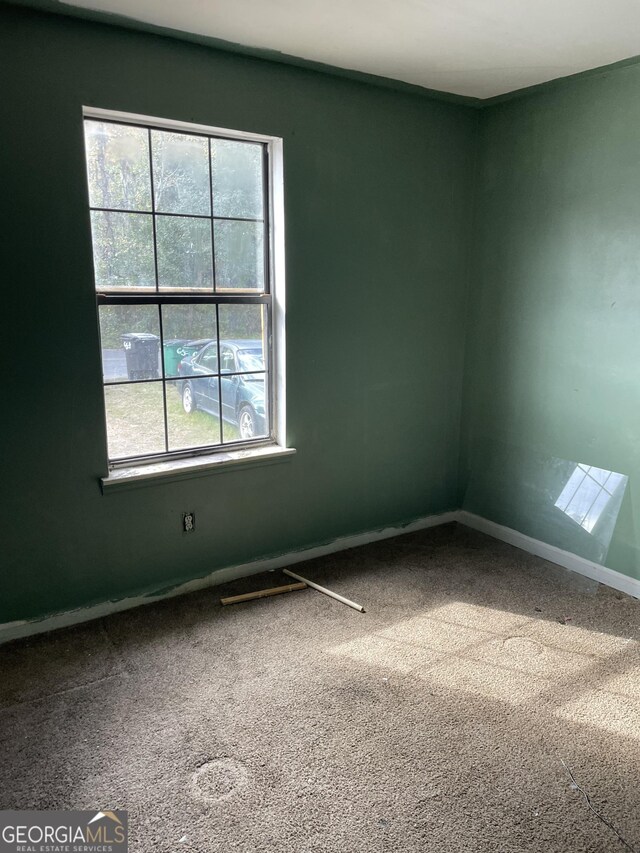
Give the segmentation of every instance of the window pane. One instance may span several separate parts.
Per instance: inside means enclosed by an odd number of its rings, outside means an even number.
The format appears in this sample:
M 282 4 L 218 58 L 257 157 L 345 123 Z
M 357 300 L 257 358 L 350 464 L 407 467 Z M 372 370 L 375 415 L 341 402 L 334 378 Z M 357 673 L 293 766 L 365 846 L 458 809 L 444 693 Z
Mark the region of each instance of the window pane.
M 239 142 L 224 140 L 211 140 L 211 156 L 214 215 L 222 217 L 243 217 L 260 219 L 264 217 L 263 208 L 263 148 L 261 144 Z
M 163 331 L 164 338 L 163 347 L 165 370 L 165 376 L 169 378 L 195 373 L 199 368 L 207 373 L 217 371 L 216 320 L 216 311 L 214 305 L 164 305 L 162 309 Z M 208 344 L 213 342 L 202 359 L 194 360 Z
M 269 432 L 268 415 L 268 401 L 266 392 L 265 368 L 266 308 L 260 305 L 219 305 L 220 336 L 220 359 L 222 392 L 223 438 L 225 443 L 267 436 Z
M 225 443 L 236 441 L 245 441 L 261 437 L 266 437 L 268 433 L 265 391 L 266 386 L 265 375 L 260 373 L 239 375 L 229 375 L 222 373 L 221 378 L 223 408 L 223 439 Z
M 157 212 L 190 214 L 195 215 L 210 215 L 210 184 L 208 154 L 208 139 L 201 137 L 153 130 L 152 135 L 154 199 Z
M 209 378 L 191 378 L 173 383 L 166 383 L 167 418 L 169 449 L 176 450 L 220 444 L 220 427 L 218 413 L 219 390 L 217 375 Z
M 216 268 L 216 290 L 241 289 L 264 290 L 264 247 L 263 242 L 264 224 L 251 222 L 216 220 L 214 224 L 215 258 Z
M 195 219 L 185 217 L 157 216 L 156 221 L 156 232 L 158 263 L 158 275 L 159 287 L 165 289 L 173 288 L 212 289 L 212 261 L 210 220 Z
M 109 385 L 105 387 L 105 399 L 109 458 L 116 459 L 154 453 L 161 453 L 165 451 L 163 397 L 162 382 L 151 382 L 122 385 Z
M 240 367 L 241 370 L 265 369 L 262 359 L 265 347 L 266 331 L 266 307 L 262 305 L 237 305 L 219 305 L 219 311 L 220 333 L 221 343 L 236 342 L 242 344 L 239 359 L 241 364 L 250 364 L 250 367 Z M 244 352 L 250 352 L 253 358 L 259 358 L 259 365 L 247 360 L 243 355 Z
M 144 128 L 121 125 L 98 121 L 86 120 L 84 125 L 88 175 L 90 206 L 115 209 L 144 211 L 151 210 L 151 201 L 148 138 L 148 131 Z
M 160 377 L 159 350 L 159 327 L 158 308 L 154 306 L 126 305 L 101 306 L 99 310 L 103 373 L 105 383 L 156 378 Z
M 132 288 L 155 288 L 155 270 L 153 254 L 153 235 L 151 215 L 92 211 L 91 215 L 95 279 L 97 289 Z

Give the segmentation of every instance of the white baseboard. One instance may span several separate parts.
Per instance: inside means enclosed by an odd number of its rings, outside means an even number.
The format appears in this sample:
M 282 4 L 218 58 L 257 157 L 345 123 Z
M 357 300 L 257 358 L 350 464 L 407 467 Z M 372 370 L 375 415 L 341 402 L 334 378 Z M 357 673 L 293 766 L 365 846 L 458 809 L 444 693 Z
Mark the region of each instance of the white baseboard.
M 424 517 L 408 524 L 346 536 L 318 546 L 220 569 L 204 577 L 198 578 L 157 594 L 152 593 L 99 604 L 53 615 L 37 620 L 0 624 L 0 644 L 11 640 L 81 623 L 154 602 L 225 583 L 243 577 L 267 571 L 272 571 L 312 559 L 396 536 L 453 522 L 457 522 L 625 593 L 640 599 L 640 581 L 491 521 L 463 510 Z
M 640 581 L 567 551 L 528 536 L 515 530 L 501 525 L 466 511 L 459 511 L 456 520 L 460 523 L 540 557 L 548 561 L 585 576 L 636 598 L 640 598 Z
M 436 515 L 427 516 L 407 524 L 375 530 L 338 538 L 328 543 L 304 549 L 217 570 L 206 576 L 192 580 L 158 594 L 151 593 L 114 601 L 108 601 L 93 606 L 60 613 L 36 620 L 26 620 L 0 624 L 0 644 L 11 640 L 81 623 L 154 602 L 225 583 L 243 577 L 267 571 L 271 571 L 333 553 L 392 537 L 457 521 L 459 512 L 452 511 Z

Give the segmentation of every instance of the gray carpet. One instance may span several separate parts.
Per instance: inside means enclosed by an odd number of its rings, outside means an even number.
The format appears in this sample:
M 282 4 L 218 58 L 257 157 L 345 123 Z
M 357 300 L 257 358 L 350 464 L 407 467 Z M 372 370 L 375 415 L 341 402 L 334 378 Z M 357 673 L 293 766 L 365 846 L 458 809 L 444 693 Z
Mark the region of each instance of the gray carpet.
M 592 806 L 640 851 L 640 603 L 464 528 L 452 525 L 389 540 L 297 566 L 297 570 L 366 606 L 363 615 L 310 590 L 221 609 L 218 597 L 287 582 L 278 571 L 0 648 L 0 808 L 128 809 L 132 851 L 275 851 L 289 853 L 344 851 L 561 853 L 629 850 L 589 808 L 561 761 L 591 796 Z

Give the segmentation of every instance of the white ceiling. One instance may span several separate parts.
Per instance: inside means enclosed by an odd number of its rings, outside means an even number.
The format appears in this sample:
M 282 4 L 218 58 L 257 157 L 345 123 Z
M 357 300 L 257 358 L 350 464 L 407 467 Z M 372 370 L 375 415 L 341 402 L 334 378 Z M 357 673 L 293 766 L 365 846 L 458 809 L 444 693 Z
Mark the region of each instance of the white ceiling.
M 72 6 L 118 14 L 147 23 L 256 48 L 273 49 L 292 56 L 395 79 L 442 91 L 485 98 L 621 60 L 640 54 L 640 2 L 636 0 L 67 0 Z

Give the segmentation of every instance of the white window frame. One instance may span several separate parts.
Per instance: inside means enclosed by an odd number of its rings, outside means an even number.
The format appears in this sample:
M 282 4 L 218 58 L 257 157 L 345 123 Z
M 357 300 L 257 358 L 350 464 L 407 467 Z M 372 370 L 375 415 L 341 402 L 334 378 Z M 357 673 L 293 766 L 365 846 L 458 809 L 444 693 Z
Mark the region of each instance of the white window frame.
M 109 476 L 102 479 L 103 488 L 133 480 L 188 476 L 193 472 L 206 471 L 236 463 L 263 462 L 296 452 L 286 446 L 286 351 L 285 328 L 285 261 L 283 139 L 278 137 L 101 108 L 83 106 L 83 119 L 104 120 L 185 133 L 189 132 L 264 144 L 268 150 L 267 194 L 268 214 L 269 267 L 268 271 L 271 297 L 269 364 L 270 437 L 238 448 L 221 445 L 213 446 L 205 451 L 165 454 L 146 462 L 138 461 L 130 465 L 125 461 L 109 465 Z M 96 291 L 97 301 L 100 302 L 100 291 Z

